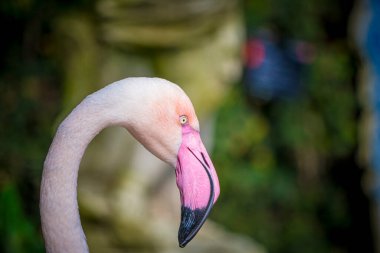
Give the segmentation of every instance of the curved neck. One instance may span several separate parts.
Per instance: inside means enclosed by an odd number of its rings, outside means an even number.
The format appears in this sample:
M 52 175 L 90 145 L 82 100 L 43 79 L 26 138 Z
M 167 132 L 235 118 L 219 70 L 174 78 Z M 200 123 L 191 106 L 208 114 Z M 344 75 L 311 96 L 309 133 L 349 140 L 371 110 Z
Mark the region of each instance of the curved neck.
M 87 146 L 96 135 L 104 128 L 111 125 L 117 125 L 121 124 L 117 117 L 117 101 L 108 98 L 104 100 L 103 93 L 95 93 L 86 99 L 74 109 L 71 113 L 62 123 L 59 127 L 51 145 L 44 164 L 44 168 L 42 177 L 40 199 L 40 206 L 42 229 L 45 241 L 47 252 L 54 253 L 62 252 L 81 253 L 88 252 L 88 248 L 83 230 L 81 224 L 78 210 L 77 193 L 77 179 L 80 162 Z

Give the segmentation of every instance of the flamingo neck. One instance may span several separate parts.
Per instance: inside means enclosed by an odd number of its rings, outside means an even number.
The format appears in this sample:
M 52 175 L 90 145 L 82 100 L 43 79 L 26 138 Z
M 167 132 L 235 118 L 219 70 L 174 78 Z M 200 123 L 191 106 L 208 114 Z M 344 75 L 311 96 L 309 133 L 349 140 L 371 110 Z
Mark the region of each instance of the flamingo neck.
M 48 253 L 59 253 L 63 252 L 78 253 L 83 253 L 88 252 L 88 248 L 83 230 L 81 224 L 78 210 L 77 193 L 77 180 L 80 163 L 87 146 L 96 135 L 104 128 L 108 126 L 121 124 L 116 112 L 118 111 L 116 98 L 109 98 L 110 94 L 106 91 L 108 98 L 103 97 L 104 93 L 97 93 L 86 99 L 74 109 L 72 113 L 64 120 L 58 129 L 51 145 L 45 161 L 41 185 L 40 206 L 42 229 L 45 241 L 46 247 Z

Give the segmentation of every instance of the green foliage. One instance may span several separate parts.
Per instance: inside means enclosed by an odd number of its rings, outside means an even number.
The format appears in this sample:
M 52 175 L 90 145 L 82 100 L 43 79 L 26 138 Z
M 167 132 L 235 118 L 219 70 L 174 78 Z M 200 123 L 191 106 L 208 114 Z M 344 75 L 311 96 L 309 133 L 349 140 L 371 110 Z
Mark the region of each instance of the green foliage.
M 44 252 L 41 235 L 38 229 L 39 225 L 38 200 L 40 178 L 44 156 L 51 140 L 52 124 L 57 108 L 54 104 L 58 102 L 56 93 L 49 85 L 47 77 L 40 73 L 38 74 L 29 72 L 7 77 L 0 81 L 0 107 L 5 109 L 0 111 L 0 121 L 4 123 L 0 129 L 0 241 L 0 252 Z M 13 71 L 17 73 L 18 69 L 9 70 L 8 75 Z M 15 85 L 18 81 L 23 85 Z
M 334 184 L 328 175 L 335 161 L 350 158 L 357 144 L 356 116 L 358 107 L 352 83 L 354 72 L 352 62 L 352 55 L 344 41 L 345 33 L 332 32 L 331 27 L 340 27 L 345 24 L 344 16 L 349 10 L 343 2 L 320 1 L 284 0 L 274 1 L 245 1 L 245 11 L 249 34 L 262 27 L 271 28 L 281 38 L 293 38 L 311 41 L 316 49 L 314 61 L 305 74 L 302 94 L 294 98 L 263 103 L 259 101 L 248 101 L 240 88 L 235 88 L 218 112 L 215 134 L 215 144 L 213 158 L 219 174 L 222 192 L 216 208 L 213 212 L 213 218 L 235 231 L 246 233 L 261 243 L 271 252 L 339 252 L 345 249 L 330 242 L 329 233 L 333 231 L 343 231 L 349 227 L 352 222 L 344 190 Z
M 58 5 L 36 0 L 28 0 L 24 1 L 1 1 L 0 6 L 0 28 L 7 35 L 2 41 L 2 46 L 0 50 L 0 120 L 1 124 L 0 131 L 0 252 L 12 253 L 25 252 L 45 252 L 40 231 L 39 212 L 39 186 L 43 160 L 50 143 L 53 127 L 52 123 L 56 117 L 60 101 L 59 94 L 59 73 L 56 59 L 54 53 L 55 48 L 51 39 L 51 20 L 53 15 L 58 13 Z
M 26 216 L 23 211 L 21 198 L 15 186 L 11 184 L 5 184 L 0 190 L 0 206 L 2 207 L 0 210 L 0 251 L 6 253 L 44 252 L 44 247 L 40 233 L 35 229 L 36 225 L 31 222 Z
M 356 145 L 355 97 L 350 85 L 352 72 L 348 58 L 342 53 L 333 50 L 319 54 L 310 70 L 310 81 L 306 84 L 304 94 L 294 99 L 275 101 L 265 105 L 254 103 L 249 105 L 241 91 L 235 88 L 218 112 L 215 136 L 214 161 L 219 173 L 222 191 L 218 205 L 213 212 L 213 218 L 223 223 L 230 229 L 248 234 L 262 243 L 271 252 L 328 252 L 337 249 L 327 238 L 327 228 L 342 229 L 348 228 L 350 221 L 347 205 L 343 191 L 332 183 L 325 175 L 328 165 L 335 159 L 349 156 Z

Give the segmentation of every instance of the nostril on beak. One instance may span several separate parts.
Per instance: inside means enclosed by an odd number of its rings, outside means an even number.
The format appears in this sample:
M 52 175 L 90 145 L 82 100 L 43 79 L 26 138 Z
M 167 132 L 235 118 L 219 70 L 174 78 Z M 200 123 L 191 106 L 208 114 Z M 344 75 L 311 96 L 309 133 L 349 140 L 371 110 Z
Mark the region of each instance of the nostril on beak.
M 208 168 L 210 167 L 205 157 L 203 152 L 201 152 L 201 157 L 202 155 L 203 160 Z

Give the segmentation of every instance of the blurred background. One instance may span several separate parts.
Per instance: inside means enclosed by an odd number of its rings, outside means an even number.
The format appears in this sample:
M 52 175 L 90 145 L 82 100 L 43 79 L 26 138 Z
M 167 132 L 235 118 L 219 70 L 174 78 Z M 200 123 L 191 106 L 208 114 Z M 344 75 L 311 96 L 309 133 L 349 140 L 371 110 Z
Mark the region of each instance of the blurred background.
M 222 193 L 203 229 L 185 249 L 179 249 L 176 241 L 180 209 L 173 171 L 146 151 L 121 128 L 105 129 L 90 145 L 82 162 L 79 174 L 78 196 L 83 225 L 91 252 L 367 252 L 379 252 L 380 144 L 380 1 L 376 0 L 269 0 L 203 0 L 185 1 L 163 0 L 77 0 L 67 1 L 21 0 L 2 0 L 0 7 L 0 112 L 0 253 L 44 252 L 39 217 L 39 188 L 43 162 L 56 128 L 68 112 L 88 94 L 111 82 L 130 76 L 160 76 L 181 85 L 192 100 L 201 122 L 202 134 L 219 175 Z

